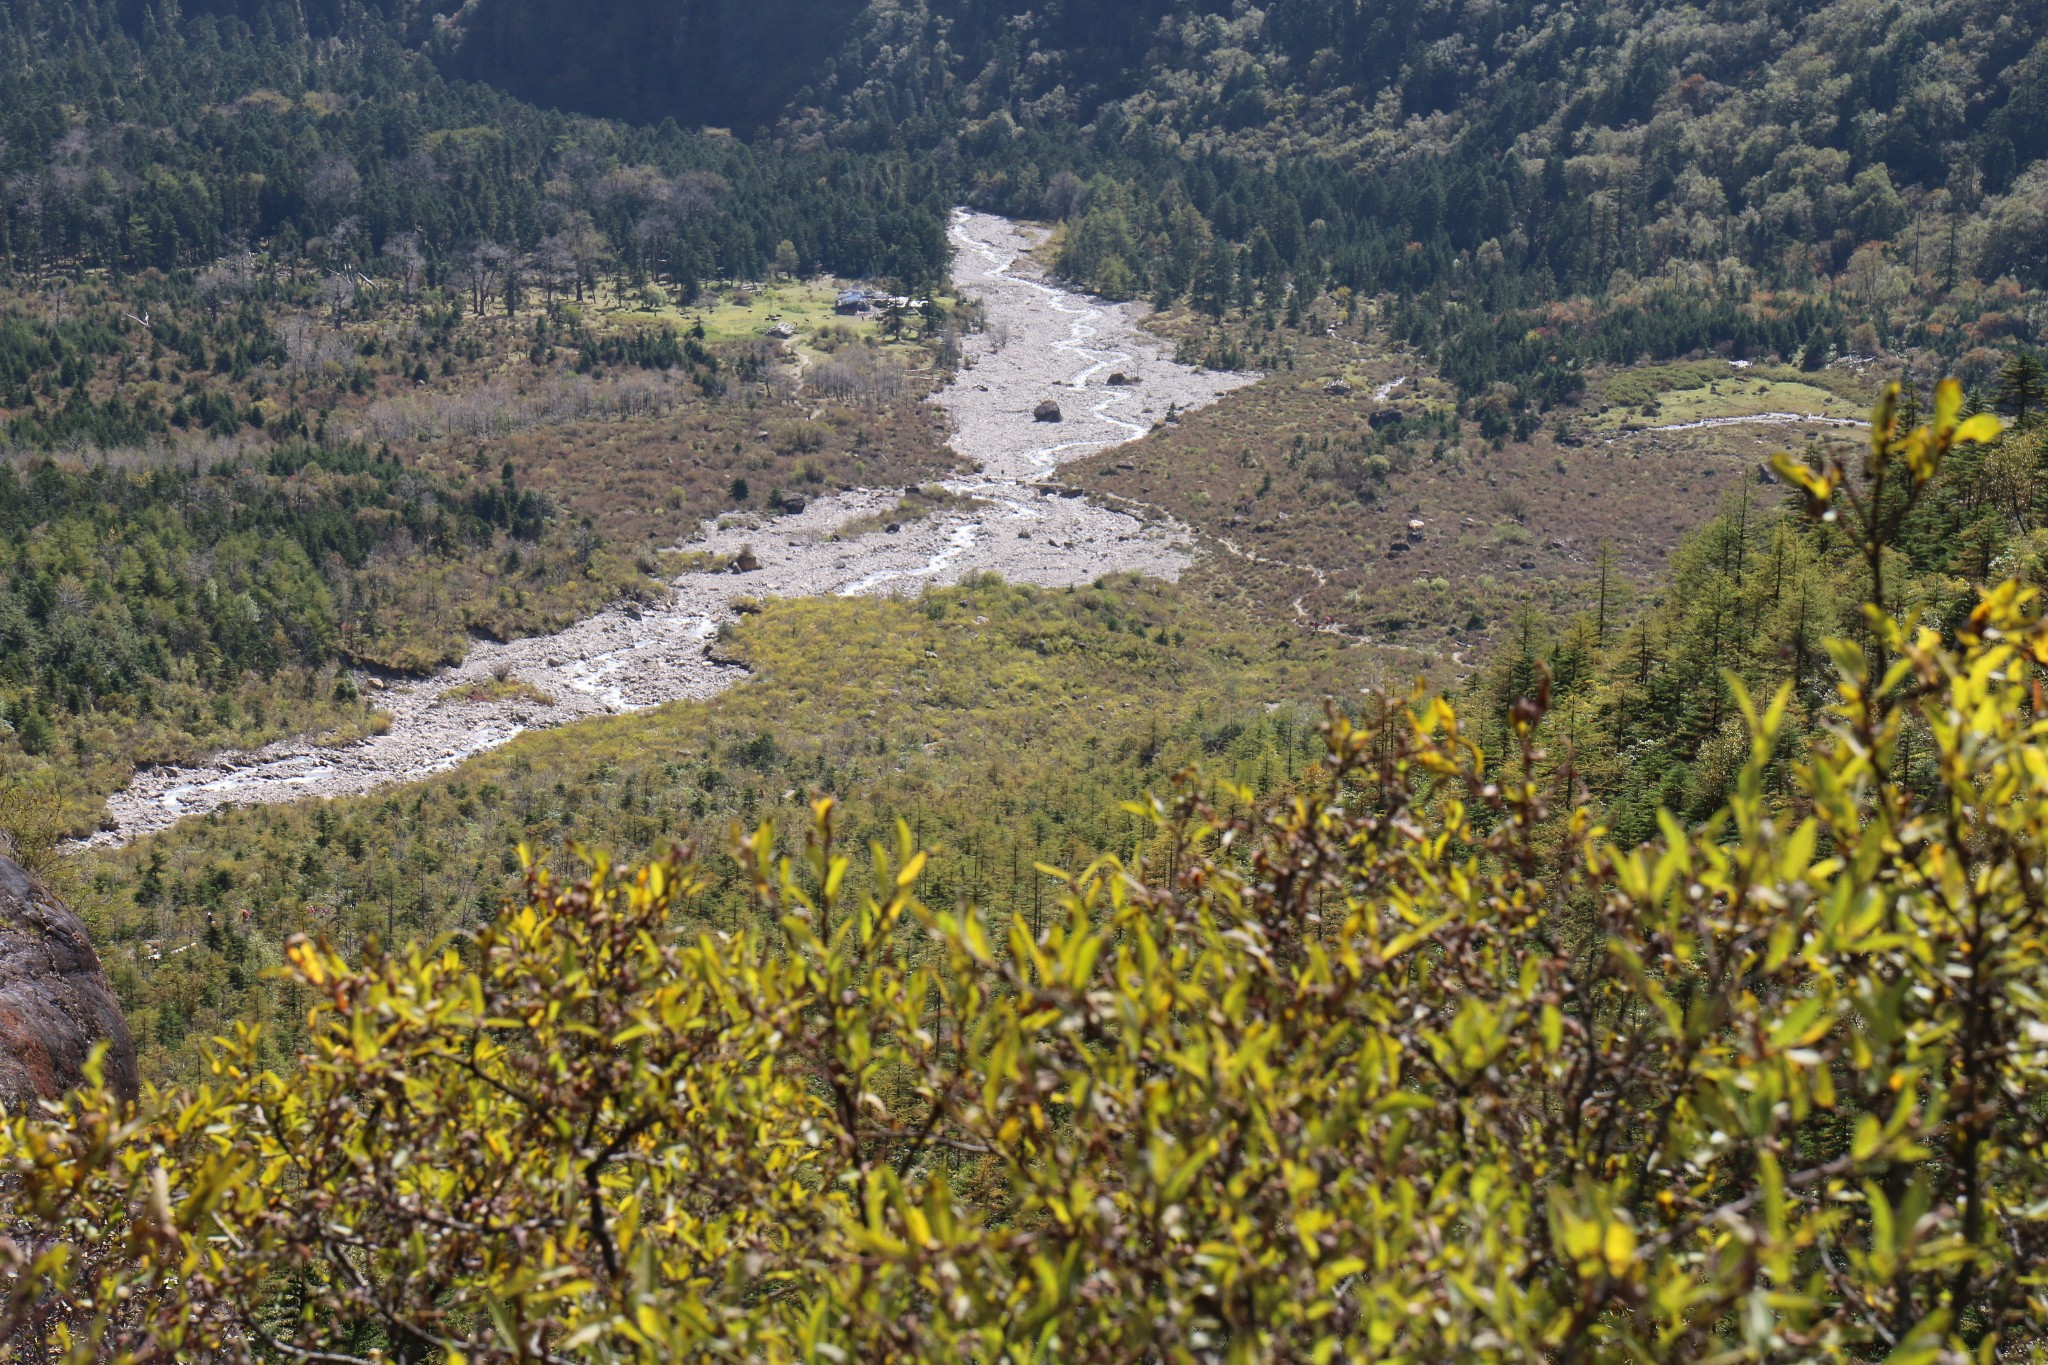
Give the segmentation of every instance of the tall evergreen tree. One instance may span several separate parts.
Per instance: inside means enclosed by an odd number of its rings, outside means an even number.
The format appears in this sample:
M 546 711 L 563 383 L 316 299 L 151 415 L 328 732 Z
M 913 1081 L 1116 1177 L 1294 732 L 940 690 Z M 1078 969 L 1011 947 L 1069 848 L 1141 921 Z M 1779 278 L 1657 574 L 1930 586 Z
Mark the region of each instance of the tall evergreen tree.
M 1994 407 L 2013 416 L 2015 427 L 2022 429 L 2030 428 L 2048 402 L 2048 371 L 2036 353 L 2030 350 L 2023 350 L 2015 353 L 2002 368 L 1993 400 Z

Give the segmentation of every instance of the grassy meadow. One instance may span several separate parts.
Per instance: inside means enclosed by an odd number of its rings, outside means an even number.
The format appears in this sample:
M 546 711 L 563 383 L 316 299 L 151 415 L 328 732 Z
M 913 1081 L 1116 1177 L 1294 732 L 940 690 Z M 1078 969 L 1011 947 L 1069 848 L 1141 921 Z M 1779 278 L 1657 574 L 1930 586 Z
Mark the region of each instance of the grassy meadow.
M 1082 866 L 1101 852 L 1128 851 L 1144 824 L 1120 808 L 1189 764 L 1268 793 L 1285 785 L 1321 750 L 1315 731 L 1325 694 L 1355 700 L 1364 684 L 1406 685 L 1400 663 L 1329 640 L 1233 624 L 1171 584 L 1120 577 L 1091 588 L 1058 592 L 984 581 L 911 599 L 769 601 L 721 647 L 752 670 L 752 678 L 715 699 L 533 734 L 421 783 L 360 798 L 221 811 L 116 851 L 85 852 L 65 864 L 66 892 L 90 921 L 152 1076 L 191 1075 L 203 1042 L 236 1018 L 261 1019 L 286 1046 L 304 1006 L 266 976 L 292 933 L 322 933 L 353 957 L 367 944 L 478 926 L 518 884 L 520 844 L 559 864 L 573 864 L 572 845 L 603 847 L 623 860 L 694 838 L 733 879 L 739 868 L 723 855 L 732 825 L 777 819 L 786 835 L 801 835 L 804 802 L 823 793 L 841 799 L 849 839 L 886 838 L 899 818 L 937 849 L 922 894 L 939 905 L 964 897 L 1008 908 L 1051 904 L 1051 886 L 1032 865 Z M 707 929 L 730 923 L 742 900 L 735 880 L 706 900 Z
M 1805 429 L 1761 426 L 1666 432 L 1622 429 L 1774 409 L 1853 417 L 1863 410 L 1844 392 L 1875 381 L 1835 372 L 1794 381 L 1778 370 L 1741 370 L 1720 361 L 1634 367 L 1601 377 L 1582 401 L 1557 407 L 1525 432 L 1489 438 L 1457 411 L 1454 394 L 1403 352 L 1351 336 L 1267 335 L 1252 321 L 1241 335 L 1205 332 L 1197 320 L 1169 315 L 1159 325 L 1190 349 L 1225 349 L 1267 366 L 1265 378 L 1214 406 L 1180 416 L 1136 443 L 1092 457 L 1064 471 L 1064 479 L 1114 504 L 1193 527 L 1209 552 L 1190 573 L 1188 587 L 1260 620 L 1328 630 L 1399 650 L 1447 682 L 1512 634 L 1528 610 L 1553 620 L 1599 609 L 1607 546 L 1606 595 L 1612 616 L 1630 596 L 1654 592 L 1678 543 L 1733 499 L 1778 500 L 1759 478 L 1771 450 L 1807 442 Z M 1851 429 L 1816 429 L 1819 440 L 1855 440 Z

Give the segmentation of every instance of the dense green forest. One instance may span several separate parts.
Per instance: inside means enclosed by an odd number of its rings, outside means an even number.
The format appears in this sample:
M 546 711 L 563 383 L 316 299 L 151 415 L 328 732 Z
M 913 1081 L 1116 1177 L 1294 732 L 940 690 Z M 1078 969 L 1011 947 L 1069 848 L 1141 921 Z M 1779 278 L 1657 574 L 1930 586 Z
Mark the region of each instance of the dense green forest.
M 1526 616 L 1470 692 L 1499 739 L 1517 700 L 1548 687 L 1550 757 L 1597 799 L 1618 837 L 1637 841 L 1655 834 L 1660 809 L 1696 822 L 1721 807 L 1749 749 L 1730 675 L 1757 693 L 1788 688 L 1785 765 L 1822 733 L 1838 687 L 1826 641 L 1844 636 L 1868 640 L 1870 627 L 1858 608 L 1870 592 L 1870 571 L 1851 526 L 1805 517 L 1799 490 L 1751 483 L 1726 496 L 1722 512 L 1680 548 L 1653 602 L 1631 620 L 1591 613 L 1565 623 Z M 1998 387 L 2019 417 L 1997 442 L 1958 451 L 1935 480 L 1908 500 L 1894 491 L 1885 513 L 1894 520 L 1886 561 L 1891 609 L 1947 637 L 1965 628 L 1983 593 L 2006 577 L 2037 584 L 2048 571 L 2047 421 L 2017 410 L 2022 396 L 2039 403 L 2039 363 L 2027 358 L 2008 364 Z M 1936 752 L 1927 734 L 1910 730 L 1901 738 L 1897 774 L 1904 783 L 1931 782 Z M 1817 445 L 1804 458 L 1817 468 L 1824 458 Z M 1919 407 L 1908 389 L 1905 409 L 1915 417 Z M 1773 780 L 1790 780 L 1789 767 L 1778 766 Z
M 652 588 L 653 550 L 673 539 L 616 499 L 591 499 L 586 466 L 530 476 L 565 441 L 631 430 L 644 465 L 672 423 L 733 462 L 768 373 L 759 346 L 725 344 L 679 325 L 675 308 L 698 298 L 698 281 L 820 270 L 928 282 L 943 266 L 947 188 L 925 167 L 827 151 L 807 160 L 733 141 L 551 113 L 479 84 L 450 83 L 408 41 L 408 16 L 347 6 L 158 7 L 28 3 L 0 7 L 0 454 L 0 791 L 31 842 L 91 831 L 102 799 L 136 769 L 309 732 L 346 740 L 378 722 L 345 675 L 349 666 L 418 671 L 461 659 L 474 634 L 502 638 L 551 629 Z M 748 460 L 768 495 L 858 457 L 914 484 L 921 433 L 906 441 L 841 417 Z M 729 476 L 684 479 L 663 455 L 662 482 L 646 498 L 679 514 L 727 507 Z M 641 320 L 610 325 L 580 311 L 599 296 Z
M 118 272 L 208 265 L 233 249 L 264 246 L 296 268 L 454 277 L 456 253 L 482 245 L 547 254 L 543 269 L 575 279 L 615 252 L 629 268 L 678 281 L 759 276 L 790 240 L 804 268 L 924 281 L 941 271 L 950 188 L 925 164 L 822 151 L 804 156 L 676 131 L 582 120 L 538 108 L 478 83 L 451 82 L 405 41 L 404 21 L 345 5 L 324 25 L 291 3 L 164 12 L 153 6 L 13 0 L 0 8 L 0 64 L 8 86 L 0 107 L 0 172 L 12 188 L 0 229 L 0 256 L 26 272 L 68 261 Z
M 1916 376 L 1959 370 L 1988 402 L 2005 357 L 2037 336 L 2041 250 L 2041 22 L 1955 0 L 1871 27 L 1853 5 L 1748 3 L 1684 10 L 1399 7 L 1298 0 L 1255 12 L 1202 4 L 618 5 L 599 23 L 517 0 L 465 6 L 8 2 L 0 7 L 0 170 L 9 188 L 0 239 L 15 295 L 0 304 L 0 392 L 12 445 L 44 453 L 162 448 L 102 463 L 18 457 L 6 470 L 6 720 L 18 758 L 123 765 L 267 735 L 334 708 L 336 663 L 431 664 L 459 653 L 468 630 L 517 634 L 634 585 L 641 568 L 603 552 L 602 512 L 570 517 L 492 456 L 385 452 L 327 429 L 413 426 L 405 386 L 462 386 L 529 311 L 534 366 L 685 374 L 714 403 L 762 363 L 656 327 L 597 334 L 564 308 L 601 288 L 659 310 L 696 299 L 707 281 L 817 271 L 929 284 L 945 267 L 944 215 L 956 198 L 1055 220 L 1058 267 L 1112 294 L 1144 295 L 1247 338 L 1333 326 L 1430 357 L 1489 439 L 1523 438 L 1595 373 L 1651 356 L 1770 356 L 1815 370 L 1850 352 L 1894 352 Z M 1741 601 L 1682 668 L 1635 669 L 1642 696 L 1607 702 L 1615 794 L 1651 792 L 1703 815 L 1722 791 L 1682 759 L 1729 722 L 1711 673 L 1731 646 L 1778 657 Z M 1911 540 L 1949 622 L 2036 516 L 2012 457 L 1917 511 Z M 1754 597 L 1756 559 L 1771 560 L 1773 611 L 1829 557 L 1752 492 L 1730 550 L 1687 550 L 1657 616 L 1627 627 L 1638 658 L 1696 637 L 1708 559 Z M 1549 649 L 1560 689 L 1587 672 L 1575 626 L 1533 623 L 1519 632 L 1516 669 Z M 1793 652 L 1803 687 L 1817 639 L 1844 613 L 1819 601 Z M 726 52 L 725 84 L 676 77 Z
M 456 483 L 425 480 L 372 451 L 297 441 L 256 453 L 225 444 L 207 456 L 76 465 L 45 456 L 0 465 L 0 727 L 0 789 L 11 805 L 39 792 L 71 810 L 93 809 L 140 766 L 184 762 L 224 747 L 252 748 L 285 734 L 326 730 L 339 742 L 376 723 L 347 666 L 412 666 L 460 660 L 474 629 L 509 634 L 575 619 L 621 594 L 649 590 L 637 569 L 552 517 L 544 499 L 505 476 Z M 74 819 L 55 817 L 38 839 L 62 832 Z
M 1849 7 L 1753 5 L 1665 12 L 1647 28 L 1627 5 L 1570 14 L 1293 3 L 1242 14 L 1204 6 L 621 6 L 594 25 L 544 5 L 47 4 L 0 4 L 0 165 L 10 187 L 0 246 L 19 293 L 0 313 L 0 396 L 19 455 L 1 469 L 0 684 L 10 772 L 88 804 L 135 767 L 310 728 L 345 737 L 374 722 L 337 665 L 428 666 L 460 655 L 468 634 L 543 629 L 646 582 L 641 545 L 606 546 L 602 509 L 571 516 L 494 456 L 381 450 L 328 431 L 398 407 L 407 386 L 460 386 L 511 341 L 537 370 L 677 372 L 715 406 L 759 359 L 657 328 L 594 333 L 568 304 L 600 290 L 658 308 L 692 300 L 707 281 L 816 270 L 929 283 L 945 266 L 944 214 L 956 198 L 1055 220 L 1058 267 L 1113 294 L 1145 294 L 1279 364 L 1270 339 L 1333 325 L 1429 355 L 1491 440 L 1526 436 L 1539 409 L 1575 398 L 1590 372 L 1670 355 L 1775 356 L 1812 369 L 1866 346 L 1970 375 L 1990 403 L 2008 350 L 2034 336 L 2042 33 L 1956 2 L 1889 26 L 1875 47 Z M 1701 819 L 1720 803 L 1741 746 L 1720 670 L 1795 683 L 1797 726 L 1827 703 L 1820 640 L 1855 621 L 1841 548 L 1753 486 L 1676 558 L 1668 587 L 1638 620 L 1524 620 L 1475 687 L 1496 726 L 1547 667 L 1576 777 L 1633 838 L 1651 833 L 1659 804 Z M 522 782 L 463 779 L 461 830 L 403 894 L 375 855 L 268 866 L 244 834 L 189 836 L 172 877 L 95 874 L 120 937 L 164 941 L 305 876 L 304 904 L 356 905 L 348 932 L 451 927 L 493 905 L 509 848 L 573 838 L 643 850 L 683 822 L 710 828 L 782 793 L 839 789 L 830 755 L 756 722 L 652 773 L 592 764 L 579 784 L 552 773 L 499 824 L 472 817 Z M 1958 462 L 1906 526 L 1916 600 L 1950 628 L 1997 573 L 2028 568 L 2042 512 L 2026 435 Z M 1093 831 L 1067 857 L 1116 848 L 1099 812 L 1171 769 L 1163 755 L 1295 754 L 1308 731 L 1249 721 L 1241 699 L 1167 716 L 1093 788 L 1024 802 Z M 698 62 L 724 42 L 775 68 L 730 67 L 747 111 L 661 106 L 679 50 Z M 934 800 L 935 830 L 959 825 L 978 891 L 992 857 L 1015 896 L 1040 845 Z M 144 1032 L 177 1054 L 192 1018 L 228 1019 L 212 970 Z M 886 784 L 861 819 L 919 818 L 922 802 Z M 807 39 L 763 57 L 762 32 L 801 23 Z M 1264 792 L 1299 765 L 1265 758 L 1253 786 Z M 746 412 L 705 419 L 716 451 Z M 684 130 L 717 118 L 754 138 Z
M 12 187 L 0 253 L 22 270 L 62 257 L 123 269 L 205 264 L 236 243 L 263 243 L 316 267 L 446 277 L 483 246 L 507 253 L 512 275 L 579 278 L 607 257 L 691 293 L 704 278 L 759 275 L 789 242 L 801 267 L 922 282 L 943 267 L 943 211 L 956 199 L 1068 221 L 1061 268 L 1108 293 L 1280 314 L 1332 288 L 1386 301 L 1395 333 L 1435 353 L 1469 398 L 1505 383 L 1518 407 L 1546 407 L 1577 390 L 1584 367 L 1711 350 L 1821 363 L 1834 354 L 1913 345 L 1949 360 L 2030 338 L 2048 225 L 2040 160 L 2048 148 L 2048 38 L 2039 15 L 1954 0 L 1874 23 L 1857 4 L 1752 2 L 1640 13 L 1635 6 L 1399 6 L 1296 0 L 1253 12 L 1182 1 L 1111 7 L 965 0 L 915 5 L 635 3 L 608 8 L 601 22 L 531 0 L 489 0 L 450 17 L 431 8 L 13 3 L 0 8 L 10 92 L 0 122 L 0 169 Z M 678 132 L 678 121 L 766 128 L 754 142 Z M 567 118 L 545 104 L 632 117 L 636 125 Z
M 1259 10 L 1178 0 L 1117 6 L 943 1 L 867 7 L 837 58 L 820 64 L 776 128 L 786 145 L 938 149 L 979 203 L 1071 221 L 1061 268 L 1111 294 L 1280 311 L 1328 286 L 1395 298 L 1397 332 L 1436 351 L 1468 395 L 1511 382 L 1519 402 L 1545 406 L 1573 390 L 1580 367 L 1711 349 L 1789 359 L 1909 343 L 1954 357 L 2031 325 L 1976 285 L 2041 289 L 2048 224 L 2038 163 L 2048 151 L 2048 35 L 2038 14 L 1957 1 L 1876 17 L 1854 3 L 1753 3 L 1698 6 L 1384 5 L 1345 0 L 1286 0 Z M 594 26 L 559 21 L 549 90 L 580 108 L 653 112 L 672 87 L 627 56 L 712 8 L 647 2 Z M 493 0 L 452 40 L 477 70 L 547 5 Z M 843 8 L 816 6 L 818 32 L 842 28 Z M 1557 315 L 1549 305 L 1580 295 L 1588 306 Z

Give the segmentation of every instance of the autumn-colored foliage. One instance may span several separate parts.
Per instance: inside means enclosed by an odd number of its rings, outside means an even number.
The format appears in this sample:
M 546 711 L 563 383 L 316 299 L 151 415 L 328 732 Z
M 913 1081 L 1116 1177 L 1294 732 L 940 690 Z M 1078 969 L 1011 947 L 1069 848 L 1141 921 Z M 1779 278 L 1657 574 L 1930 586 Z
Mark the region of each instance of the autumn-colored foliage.
M 923 857 L 908 834 L 860 862 L 834 844 L 832 803 L 819 803 L 806 858 L 776 859 L 770 829 L 740 835 L 759 927 L 683 936 L 684 909 L 705 887 L 692 851 L 565 885 L 535 866 L 524 897 L 478 935 L 351 965 L 315 942 L 294 945 L 289 976 L 313 1004 L 312 1047 L 295 1071 L 260 1072 L 249 1035 L 222 1041 L 211 1083 L 125 1112 L 94 1093 L 6 1124 L 10 1341 L 23 1357 L 509 1360 L 2041 1359 L 2048 1311 L 2048 997 L 2048 747 L 2038 669 L 2048 665 L 2048 629 L 2032 589 L 1992 589 L 1953 642 L 1873 611 L 1883 652 L 1837 643 L 1838 704 L 1788 786 L 1765 782 L 1786 701 L 1740 698 L 1753 749 L 1721 814 L 1631 849 L 1610 844 L 1592 811 L 1553 805 L 1534 748 L 1541 695 L 1514 714 L 1519 753 L 1483 755 L 1448 703 L 1420 698 L 1328 725 L 1326 758 L 1284 806 L 1244 815 L 1245 793 L 1186 787 L 1142 806 L 1167 836 L 1162 857 L 1075 873 L 1049 923 L 929 908 L 916 895 Z M 1905 471 L 1971 437 L 1945 395 L 1930 433 L 1879 432 L 1873 462 Z M 1931 786 L 1891 777 L 1906 733 L 1940 755 Z

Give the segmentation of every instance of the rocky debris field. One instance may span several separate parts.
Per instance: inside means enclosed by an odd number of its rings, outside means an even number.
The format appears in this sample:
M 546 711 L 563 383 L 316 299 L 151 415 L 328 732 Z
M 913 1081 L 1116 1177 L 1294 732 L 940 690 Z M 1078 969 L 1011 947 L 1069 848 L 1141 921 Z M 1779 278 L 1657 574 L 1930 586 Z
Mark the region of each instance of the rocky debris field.
M 94 842 L 121 843 L 222 806 L 358 794 L 443 771 L 528 729 L 714 695 L 745 675 L 709 656 L 719 625 L 737 618 L 733 603 L 748 598 L 907 593 L 989 571 L 1011 580 L 1058 588 L 1122 571 L 1176 578 L 1193 553 L 1183 532 L 1097 505 L 1046 482 L 1061 464 L 1142 436 L 1171 413 L 1202 407 L 1257 376 L 1203 371 L 1176 363 L 1166 343 L 1140 329 L 1142 306 L 1101 301 L 1046 281 L 1028 257 L 1035 230 L 1000 218 L 961 211 L 952 226 L 955 284 L 984 303 L 987 326 L 967 342 L 965 364 L 935 400 L 951 419 L 953 445 L 978 471 L 943 485 L 966 504 L 842 540 L 839 528 L 888 514 L 903 490 L 866 489 L 814 499 L 799 512 L 757 523 L 699 526 L 687 548 L 759 565 L 752 572 L 683 574 L 660 607 L 607 610 L 552 636 L 476 645 L 462 664 L 422 680 L 388 685 L 364 679 L 390 723 L 382 734 L 330 748 L 303 736 L 255 752 L 220 755 L 201 768 L 148 770 L 108 802 L 111 824 Z M 1037 421 L 1034 414 L 1048 402 L 1059 407 L 1059 423 Z

